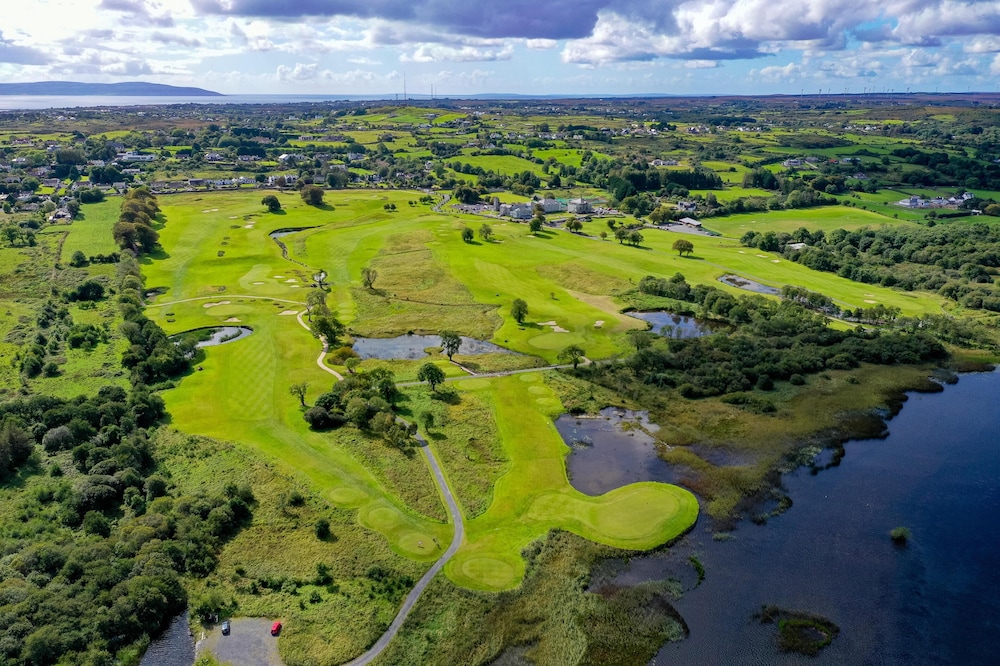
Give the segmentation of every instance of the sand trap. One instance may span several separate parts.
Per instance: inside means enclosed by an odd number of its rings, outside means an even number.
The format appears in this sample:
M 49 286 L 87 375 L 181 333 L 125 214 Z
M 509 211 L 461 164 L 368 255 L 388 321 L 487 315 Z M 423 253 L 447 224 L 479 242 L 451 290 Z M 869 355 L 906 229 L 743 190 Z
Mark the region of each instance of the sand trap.
M 213 208 L 209 209 L 206 209 L 202 210 L 202 213 L 207 213 L 218 212 L 219 209 L 217 208 Z
M 760 258 L 767 258 L 767 255 L 759 254 L 755 255 Z
M 229 216 L 228 220 L 229 219 L 237 219 L 240 217 L 238 216 Z
M 739 252 L 738 250 L 738 253 L 743 254 L 745 254 L 745 251 L 740 250 Z
M 772 263 L 776 263 L 774 264 L 780 263 L 780 260 L 774 259 L 776 260 L 772 260 Z
M 275 275 L 274 278 L 277 279 L 282 279 L 286 276 L 280 275 Z
M 293 283 L 298 282 L 298 280 L 294 278 L 290 278 L 285 280 L 286 283 Z
M 596 328 L 601 328 L 605 322 L 604 320 L 596 320 L 594 326 Z
M 865 299 L 864 302 L 870 304 L 875 304 L 878 302 L 874 300 Z
M 259 281 L 251 283 L 254 285 L 261 285 L 265 284 L 265 282 Z
M 298 311 L 292 310 L 285 310 L 281 312 L 280 311 L 279 316 L 296 316 L 298 313 Z
M 547 322 L 542 322 L 538 325 L 543 326 L 555 326 L 557 322 L 553 321 L 549 321 Z
M 569 331 L 557 325 L 552 327 L 554 333 L 568 333 Z
M 247 224 L 249 225 L 244 225 L 244 228 L 247 229 L 253 229 L 255 225 L 251 224 Z
M 203 304 L 203 308 L 208 308 L 222 305 L 226 305 L 230 304 L 230 301 L 226 300 L 225 300 L 213 303 L 207 303 Z
M 240 323 L 241 319 L 234 317 L 232 317 L 225 320 L 224 319 L 224 323 Z
M 301 285 L 296 284 L 294 285 L 290 285 L 290 288 L 301 288 Z

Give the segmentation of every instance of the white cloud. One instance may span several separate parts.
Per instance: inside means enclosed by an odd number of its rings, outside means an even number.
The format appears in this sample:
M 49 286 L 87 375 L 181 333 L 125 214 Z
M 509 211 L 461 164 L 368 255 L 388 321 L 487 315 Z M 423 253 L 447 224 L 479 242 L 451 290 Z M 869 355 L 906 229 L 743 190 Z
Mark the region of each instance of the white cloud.
M 411 53 L 405 53 L 400 56 L 400 62 L 426 63 L 447 61 L 454 62 L 467 62 L 509 60 L 512 56 L 514 48 L 510 45 L 505 45 L 499 48 L 479 48 L 472 46 L 466 46 L 454 47 L 437 44 L 422 44 Z

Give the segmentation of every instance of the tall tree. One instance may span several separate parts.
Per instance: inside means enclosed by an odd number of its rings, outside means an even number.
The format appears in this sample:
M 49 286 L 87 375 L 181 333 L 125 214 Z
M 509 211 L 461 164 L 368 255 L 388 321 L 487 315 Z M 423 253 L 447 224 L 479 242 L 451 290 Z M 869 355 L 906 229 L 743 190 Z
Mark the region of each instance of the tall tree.
M 308 388 L 308 383 L 304 382 L 292 384 L 289 388 L 290 394 L 298 398 L 302 407 L 306 407 L 305 398 Z
M 432 363 L 426 363 L 418 369 L 417 377 L 418 381 L 427 382 L 432 391 L 436 391 L 436 387 L 444 381 L 445 377 L 444 372 L 437 366 Z
M 331 314 L 327 305 L 327 293 L 321 289 L 314 288 L 307 291 L 306 301 L 308 312 L 309 320 L 312 321 L 312 316 L 314 312 L 319 315 L 326 315 Z
M 280 201 L 274 194 L 270 194 L 263 197 L 261 202 L 268 210 L 268 211 L 273 213 L 278 211 L 282 209 Z
M 300 194 L 303 200 L 309 205 L 317 207 L 323 205 L 324 195 L 324 189 L 315 185 L 308 185 L 303 187 Z
M 678 239 L 672 244 L 672 249 L 678 252 L 680 256 L 693 253 L 694 249 L 693 243 L 685 239 Z
M 513 301 L 511 308 L 511 315 L 518 324 L 522 324 L 528 313 L 528 304 L 523 300 L 519 298 Z
M 440 335 L 442 347 L 449 359 L 452 360 L 453 355 L 458 352 L 461 345 L 461 338 L 456 332 L 450 331 L 441 331 L 439 335 Z
M 362 282 L 365 288 L 372 289 L 373 285 L 379 275 L 376 270 L 370 267 L 366 267 L 361 269 L 361 276 Z
M 311 330 L 316 337 L 325 340 L 328 347 L 333 348 L 338 342 L 339 337 L 344 333 L 344 325 L 332 315 L 323 315 L 315 318 L 311 324 Z
M 479 230 L 479 235 L 484 241 L 489 242 L 491 237 L 493 233 L 492 227 L 487 223 L 483 223 Z
M 583 359 L 585 355 L 585 351 L 578 345 L 570 345 L 561 351 L 558 357 L 559 360 L 565 363 L 572 363 L 574 369 L 576 369 L 581 359 Z

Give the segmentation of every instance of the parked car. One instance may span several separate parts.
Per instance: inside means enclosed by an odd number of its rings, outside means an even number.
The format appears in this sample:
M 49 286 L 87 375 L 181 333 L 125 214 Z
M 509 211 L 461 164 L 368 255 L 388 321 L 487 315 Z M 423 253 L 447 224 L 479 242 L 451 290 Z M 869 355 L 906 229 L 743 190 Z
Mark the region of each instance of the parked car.
M 221 631 L 223 635 L 229 635 L 231 628 L 230 621 L 227 619 L 222 622 L 221 627 Z
M 271 630 L 271 636 L 278 636 L 280 633 L 282 628 L 282 624 L 279 620 L 273 623 Z

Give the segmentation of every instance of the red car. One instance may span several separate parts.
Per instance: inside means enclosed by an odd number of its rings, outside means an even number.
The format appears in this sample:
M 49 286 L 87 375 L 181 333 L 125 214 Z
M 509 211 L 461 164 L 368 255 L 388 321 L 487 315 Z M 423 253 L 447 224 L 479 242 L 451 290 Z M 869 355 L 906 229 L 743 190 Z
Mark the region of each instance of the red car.
M 282 627 L 282 623 L 278 621 L 273 623 L 271 628 L 271 632 L 270 632 L 272 636 L 277 636 L 280 634 Z

